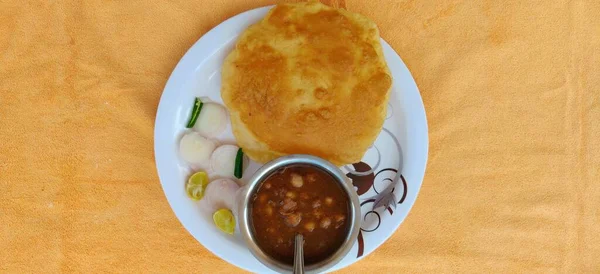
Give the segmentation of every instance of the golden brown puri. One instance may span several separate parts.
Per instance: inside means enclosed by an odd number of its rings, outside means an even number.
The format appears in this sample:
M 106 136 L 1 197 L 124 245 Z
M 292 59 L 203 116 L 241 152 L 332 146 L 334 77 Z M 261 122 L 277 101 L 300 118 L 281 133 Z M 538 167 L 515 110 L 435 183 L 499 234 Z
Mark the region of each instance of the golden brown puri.
M 386 115 L 386 107 L 392 80 L 382 52 L 378 30 L 375 24 L 364 16 L 341 9 L 334 9 L 317 2 L 278 5 L 270 11 L 263 20 L 250 27 L 240 36 L 235 48 L 226 58 L 222 73 L 222 97 L 230 112 L 233 130 L 238 143 L 249 157 L 258 162 L 263 163 L 282 155 L 299 153 L 315 155 L 340 165 L 358 162 L 380 132 Z

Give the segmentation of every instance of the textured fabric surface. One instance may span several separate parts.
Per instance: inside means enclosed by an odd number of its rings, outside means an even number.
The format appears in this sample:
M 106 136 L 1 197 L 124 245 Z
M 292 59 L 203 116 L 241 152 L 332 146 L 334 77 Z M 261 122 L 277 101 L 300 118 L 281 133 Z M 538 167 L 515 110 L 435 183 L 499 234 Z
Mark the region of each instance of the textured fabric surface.
M 331 1 L 372 18 L 379 25 L 382 37 L 399 53 L 411 71 L 421 91 L 428 117 L 430 140 L 429 161 L 423 186 L 412 212 L 394 235 L 372 254 L 341 272 L 418 273 L 592 273 L 600 271 L 600 19 L 600 2 L 595 0 L 513 1 L 482 1 L 349 0 Z M 166 1 L 38 1 L 0 0 L 0 272 L 159 273 L 229 273 L 241 271 L 208 252 L 186 232 L 170 209 L 158 181 L 153 154 L 153 124 L 161 91 L 173 68 L 186 51 L 202 34 L 226 19 L 245 10 L 274 3 L 262 0 Z

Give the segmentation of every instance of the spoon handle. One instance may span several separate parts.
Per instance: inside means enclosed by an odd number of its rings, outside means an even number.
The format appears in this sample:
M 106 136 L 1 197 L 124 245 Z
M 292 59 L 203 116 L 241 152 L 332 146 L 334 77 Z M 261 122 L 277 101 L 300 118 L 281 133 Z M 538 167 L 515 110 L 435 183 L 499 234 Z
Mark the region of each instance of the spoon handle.
M 302 234 L 296 234 L 295 239 L 294 261 L 293 272 L 295 274 L 304 274 L 304 263 L 303 244 L 304 242 Z

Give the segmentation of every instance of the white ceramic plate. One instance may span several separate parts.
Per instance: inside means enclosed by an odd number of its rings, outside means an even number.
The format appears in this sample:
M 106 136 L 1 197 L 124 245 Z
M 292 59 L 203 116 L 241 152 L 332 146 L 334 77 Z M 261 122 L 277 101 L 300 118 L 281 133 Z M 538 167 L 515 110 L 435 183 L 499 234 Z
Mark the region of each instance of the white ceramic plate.
M 213 224 L 210 215 L 201 210 L 198 204 L 187 197 L 184 188 L 185 183 L 193 171 L 178 157 L 178 144 L 190 114 L 195 97 L 208 97 L 213 101 L 222 103 L 220 95 L 221 69 L 224 58 L 232 49 L 238 36 L 250 25 L 260 20 L 271 7 L 265 7 L 248 11 L 231 18 L 209 31 L 190 48 L 175 68 L 167 83 L 161 98 L 155 123 L 155 158 L 160 180 L 169 204 L 182 224 L 202 245 L 226 261 L 249 271 L 262 273 L 271 272 L 251 255 L 238 232 L 231 236 L 222 233 Z M 387 43 L 382 40 L 383 51 L 393 77 L 393 87 L 384 128 L 375 143 L 366 154 L 362 162 L 343 168 L 356 186 L 362 205 L 363 222 L 361 226 L 362 230 L 357 241 L 347 256 L 331 270 L 340 269 L 357 261 L 373 251 L 392 235 L 406 217 L 415 201 L 424 176 L 428 151 L 428 134 L 426 117 L 421 97 L 411 74 L 401 59 Z M 394 184 L 393 194 L 396 206 L 382 207 L 372 212 L 374 198 L 391 184 Z M 219 139 L 227 143 L 236 143 L 229 127 Z M 258 166 L 254 163 L 245 171 L 243 179 L 247 179 Z

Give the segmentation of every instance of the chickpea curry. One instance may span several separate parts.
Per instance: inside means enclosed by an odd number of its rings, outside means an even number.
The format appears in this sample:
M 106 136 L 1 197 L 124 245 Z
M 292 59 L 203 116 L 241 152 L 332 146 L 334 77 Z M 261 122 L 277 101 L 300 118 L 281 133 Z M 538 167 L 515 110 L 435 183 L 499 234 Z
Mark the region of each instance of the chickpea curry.
M 332 176 L 319 168 L 307 165 L 293 165 L 278 170 L 264 180 L 255 195 L 251 208 L 252 223 L 257 243 L 264 252 L 283 263 L 292 264 L 294 256 L 294 238 L 297 233 L 304 235 L 304 260 L 307 265 L 321 261 L 333 254 L 343 243 L 348 232 L 349 200 L 344 190 Z

